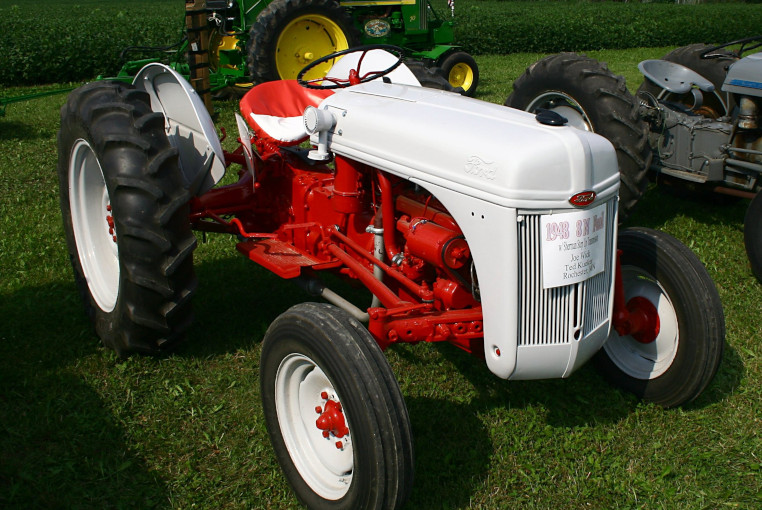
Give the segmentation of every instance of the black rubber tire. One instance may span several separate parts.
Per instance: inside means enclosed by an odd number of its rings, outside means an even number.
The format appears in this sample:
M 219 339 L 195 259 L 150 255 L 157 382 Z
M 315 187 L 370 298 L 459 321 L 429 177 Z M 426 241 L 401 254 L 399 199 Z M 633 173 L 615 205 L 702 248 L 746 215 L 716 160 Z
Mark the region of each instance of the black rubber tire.
M 454 92 L 455 90 L 450 84 L 446 78 L 441 68 L 435 67 L 428 67 L 423 63 L 419 61 L 413 61 L 410 60 L 403 62 L 410 70 L 423 87 Z
M 479 83 L 479 71 L 477 63 L 471 55 L 462 51 L 457 51 L 446 55 L 438 61 L 437 65 L 442 71 L 450 85 L 456 90 L 460 89 L 462 94 L 469 97 L 474 97 Z M 468 70 L 465 76 L 461 71 L 463 66 L 467 66 Z
M 183 337 L 192 320 L 190 300 L 198 284 L 193 269 L 192 253 L 197 244 L 188 220 L 190 194 L 184 189 L 176 149 L 171 147 L 165 133 L 163 114 L 151 112 L 149 95 L 126 84 L 96 81 L 72 92 L 61 110 L 61 125 L 58 135 L 58 173 L 60 189 L 60 203 L 68 250 L 76 282 L 88 315 L 104 345 L 123 357 L 135 352 L 156 354 L 177 344 Z M 81 261 L 73 222 L 70 195 L 69 174 L 75 163 L 74 146 L 84 148 L 83 141 L 90 146 L 85 153 L 95 157 L 100 168 L 110 204 L 118 254 L 118 287 L 111 285 L 116 300 L 111 311 L 101 308 L 94 296 Z M 88 245 L 83 240 L 82 251 Z
M 711 82 L 720 98 L 711 93 L 704 93 L 704 108 L 701 112 L 708 117 L 715 118 L 729 114 L 735 106 L 735 101 L 732 94 L 722 92 L 721 88 L 726 76 L 729 66 L 738 60 L 737 56 L 727 50 L 718 50 L 711 53 L 721 55 L 721 56 L 709 59 L 701 58 L 701 54 L 713 46 L 705 44 L 694 44 L 678 48 L 666 54 L 662 59 L 682 65 L 696 72 Z M 662 88 L 645 78 L 638 90 L 638 94 L 645 90 L 656 97 L 662 92 Z M 672 95 L 665 96 L 666 100 L 690 106 L 694 103 L 691 93 L 684 96 L 671 97 Z
M 360 34 L 346 10 L 340 6 L 336 0 L 274 0 L 258 15 L 250 30 L 249 44 L 247 49 L 249 73 L 254 84 L 288 78 L 280 76 L 277 69 L 276 61 L 278 38 L 291 21 L 301 16 L 312 14 L 328 18 L 339 26 L 347 39 L 350 48 L 359 44 Z M 324 55 L 316 55 L 317 58 Z
M 605 64 L 584 56 L 572 53 L 563 53 L 546 57 L 533 64 L 513 83 L 513 91 L 505 101 L 504 105 L 522 110 L 553 107 L 544 103 L 535 105 L 537 99 L 546 94 L 557 93 L 573 99 L 582 110 L 581 114 L 593 131 L 607 138 L 615 148 L 621 176 L 619 220 L 623 221 L 630 213 L 645 192 L 648 184 L 648 171 L 653 156 L 648 142 L 648 126 L 640 117 L 638 103 L 627 90 L 624 78 L 614 75 Z
M 595 357 L 595 364 L 605 378 L 612 384 L 636 395 L 644 400 L 668 407 L 683 405 L 695 399 L 708 385 L 716 373 L 724 350 L 725 328 L 723 310 L 719 295 L 711 278 L 703 265 L 693 252 L 675 238 L 663 232 L 645 228 L 631 228 L 620 231 L 617 249 L 622 250 L 621 259 L 626 299 L 636 296 L 644 297 L 657 307 L 655 301 L 666 300 L 662 304 L 673 317 L 665 313 L 660 316 L 662 334 L 669 340 L 670 326 L 676 329 L 676 351 L 673 358 L 662 359 L 663 365 L 653 364 L 653 370 L 660 370 L 656 377 L 652 371 L 647 377 L 634 372 L 649 365 L 649 349 L 629 336 L 620 337 L 613 329 L 608 341 Z M 661 344 L 660 355 L 666 354 L 665 344 Z M 653 346 L 659 342 L 658 337 Z
M 401 507 L 409 496 L 413 478 L 413 445 L 409 416 L 398 384 L 384 355 L 368 331 L 358 321 L 342 310 L 327 304 L 304 303 L 294 306 L 277 318 L 269 327 L 263 342 L 260 365 L 261 394 L 268 431 L 278 460 L 290 484 L 300 501 L 309 508 L 353 509 L 395 509 Z M 353 448 L 352 479 L 346 494 L 337 499 L 325 499 L 316 493 L 299 472 L 286 444 L 276 408 L 276 380 L 279 374 L 288 373 L 288 365 L 283 361 L 305 355 L 330 381 L 331 390 L 335 392 L 348 421 L 349 437 Z M 325 402 L 322 398 L 314 402 L 299 402 L 306 409 L 313 409 Z M 305 379 L 299 379 L 300 390 Z M 325 441 L 337 441 L 332 436 Z M 300 449 L 298 455 L 306 455 Z M 321 432 L 315 427 L 316 435 Z
M 758 192 L 751 202 L 745 215 L 744 224 L 744 240 L 748 259 L 749 259 L 752 271 L 756 278 L 762 283 L 762 193 Z

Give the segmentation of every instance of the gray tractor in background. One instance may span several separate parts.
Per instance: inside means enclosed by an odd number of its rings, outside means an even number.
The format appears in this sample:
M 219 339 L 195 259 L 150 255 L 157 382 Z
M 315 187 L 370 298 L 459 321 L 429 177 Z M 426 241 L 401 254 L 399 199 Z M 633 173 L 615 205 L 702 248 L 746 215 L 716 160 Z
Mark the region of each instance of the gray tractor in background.
M 624 78 L 613 74 L 606 65 L 588 57 L 572 53 L 551 55 L 533 64 L 514 82 L 514 88 L 504 105 L 528 111 L 549 110 L 563 117 L 558 121 L 603 135 L 615 146 L 621 174 L 620 218 L 626 217 L 645 191 L 649 176 L 681 193 L 725 201 L 740 197 L 752 199 L 744 220 L 745 247 L 754 275 L 762 282 L 762 196 L 759 192 L 762 167 L 762 52 L 754 53 L 762 44 L 762 35 L 718 45 L 695 44 L 676 49 L 659 60 L 645 60 L 637 66 L 645 78 L 634 97 L 626 88 Z

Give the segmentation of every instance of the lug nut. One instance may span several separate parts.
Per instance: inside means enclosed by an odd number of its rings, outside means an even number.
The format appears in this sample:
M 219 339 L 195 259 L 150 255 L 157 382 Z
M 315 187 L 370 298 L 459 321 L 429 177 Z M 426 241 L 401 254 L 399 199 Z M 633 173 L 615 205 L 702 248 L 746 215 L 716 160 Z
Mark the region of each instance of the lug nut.
M 337 441 L 336 444 L 335 443 L 337 449 L 342 449 L 344 445 L 343 444 L 341 441 Z
M 325 391 L 323 391 L 320 396 L 323 400 L 327 400 L 328 398 L 328 393 Z

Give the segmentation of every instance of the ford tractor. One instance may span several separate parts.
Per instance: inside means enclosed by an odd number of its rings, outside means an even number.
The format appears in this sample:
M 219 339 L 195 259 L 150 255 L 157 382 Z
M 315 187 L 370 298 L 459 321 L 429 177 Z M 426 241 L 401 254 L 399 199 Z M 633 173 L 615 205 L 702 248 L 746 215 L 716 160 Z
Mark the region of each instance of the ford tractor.
M 191 304 L 197 285 L 193 261 L 197 233 L 232 236 L 242 257 L 303 288 L 313 301 L 293 306 L 272 321 L 262 341 L 259 372 L 262 407 L 274 452 L 297 498 L 309 508 L 394 509 L 402 506 L 410 494 L 414 469 L 413 433 L 403 394 L 383 351 L 401 344 L 448 342 L 479 359 L 495 376 L 509 381 L 568 377 L 591 359 L 610 383 L 664 407 L 680 406 L 697 398 L 715 376 L 723 351 L 725 327 L 719 295 L 704 266 L 689 249 L 668 234 L 644 228 L 618 229 L 620 177 L 615 149 L 605 137 L 572 127 L 551 110 L 532 114 L 421 85 L 404 62 L 405 51 L 392 46 L 359 46 L 313 60 L 291 80 L 269 81 L 253 87 L 241 100 L 236 149 L 223 151 L 216 128 L 194 89 L 172 68 L 155 62 L 142 69 L 131 83 L 100 81 L 75 89 L 62 109 L 58 145 L 61 210 L 74 276 L 88 315 L 103 344 L 124 358 L 134 353 L 163 353 L 184 339 L 192 323 Z M 342 278 L 368 289 L 366 303 L 348 297 Z M 327 74 L 313 79 L 313 69 L 336 59 Z

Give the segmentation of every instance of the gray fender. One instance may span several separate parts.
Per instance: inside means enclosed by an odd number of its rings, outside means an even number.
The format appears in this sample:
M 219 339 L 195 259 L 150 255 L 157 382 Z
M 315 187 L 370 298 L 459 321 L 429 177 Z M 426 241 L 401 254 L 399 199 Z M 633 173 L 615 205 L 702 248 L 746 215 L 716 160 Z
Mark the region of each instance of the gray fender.
M 163 113 L 165 120 L 165 128 L 170 144 L 178 150 L 180 167 L 187 188 L 191 193 L 199 195 L 209 190 L 221 179 L 225 172 L 225 162 L 223 152 L 214 124 L 199 95 L 181 75 L 167 66 L 159 63 L 152 63 L 143 67 L 133 80 L 133 86 L 150 94 L 152 111 Z

